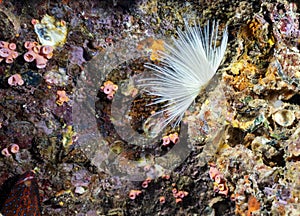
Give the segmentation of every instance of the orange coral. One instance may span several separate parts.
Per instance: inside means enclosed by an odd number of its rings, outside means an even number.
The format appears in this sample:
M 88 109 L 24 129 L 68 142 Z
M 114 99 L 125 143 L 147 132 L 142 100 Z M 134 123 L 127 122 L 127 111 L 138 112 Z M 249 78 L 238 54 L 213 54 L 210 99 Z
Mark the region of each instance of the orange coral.
M 175 202 L 178 203 L 182 202 L 182 199 L 180 198 L 176 198 Z
M 251 216 L 253 212 L 254 212 L 260 209 L 260 204 L 258 200 L 257 201 L 256 197 L 252 196 L 250 196 L 248 200 L 248 207 L 247 216 Z
M 163 40 L 159 39 L 155 39 L 152 37 L 146 39 L 139 42 L 139 43 L 137 47 L 138 50 L 147 49 L 151 49 L 152 52 L 150 58 L 152 61 L 157 60 L 159 59 L 159 55 L 158 51 L 165 51 L 164 42 Z
M 152 61 L 160 59 L 159 58 L 159 52 L 157 51 L 163 51 L 165 50 L 164 45 L 164 41 L 162 40 L 154 40 L 151 47 L 152 51 L 150 58 Z
M 170 140 L 175 144 L 179 141 L 179 137 L 177 132 L 174 133 L 169 135 Z
M 63 90 L 58 90 L 57 93 L 57 98 L 56 103 L 60 106 L 62 106 L 64 102 L 68 102 L 70 100 L 66 94 L 67 93 Z
M 231 72 L 233 75 L 224 76 L 225 81 L 231 85 L 235 88 L 240 91 L 242 91 L 248 88 L 252 88 L 255 84 L 251 83 L 251 78 L 255 76 L 259 72 L 257 66 L 253 64 L 249 63 L 251 59 L 248 56 L 244 55 L 241 59 L 231 64 L 230 67 Z

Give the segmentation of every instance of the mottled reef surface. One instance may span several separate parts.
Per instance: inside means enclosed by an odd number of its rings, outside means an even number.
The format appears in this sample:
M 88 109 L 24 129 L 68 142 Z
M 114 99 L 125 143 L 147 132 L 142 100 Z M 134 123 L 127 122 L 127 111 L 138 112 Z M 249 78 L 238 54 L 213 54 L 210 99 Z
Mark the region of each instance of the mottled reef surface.
M 236 0 L 202 1 L 143 0 L 79 1 L 66 0 L 58 1 L 24 1 L 2 0 L 0 4 L 0 118 L 0 185 L 6 185 L 12 177 L 20 175 L 29 170 L 33 170 L 37 181 L 42 215 L 89 215 L 300 215 L 300 97 L 299 93 L 300 69 L 300 6 L 299 1 L 271 0 L 240 1 Z M 175 128 L 168 127 L 157 136 L 151 114 L 160 109 L 160 105 L 146 106 L 154 99 L 138 88 L 137 81 L 151 72 L 143 66 L 148 62 L 159 64 L 157 50 L 164 50 L 164 42 L 170 42 L 172 37 L 176 37 L 177 28 L 184 30 L 185 24 L 202 26 L 209 20 L 219 21 L 219 32 L 228 27 L 228 44 L 224 59 L 216 75 L 206 89 L 202 91 L 186 113 L 180 126 Z M 9 191 L 2 186 L 0 190 L 0 206 L 4 203 Z M 166 137 L 173 141 L 165 146 Z M 28 191 L 34 195 L 35 191 Z

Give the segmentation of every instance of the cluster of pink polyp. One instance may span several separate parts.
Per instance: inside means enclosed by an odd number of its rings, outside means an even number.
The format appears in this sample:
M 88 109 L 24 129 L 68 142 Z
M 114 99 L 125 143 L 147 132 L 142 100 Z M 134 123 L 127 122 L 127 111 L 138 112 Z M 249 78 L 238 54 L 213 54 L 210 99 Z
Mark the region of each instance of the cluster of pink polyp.
M 53 47 L 47 45 L 43 46 L 37 44 L 39 43 L 36 42 L 26 41 L 24 45 L 28 52 L 25 53 L 24 56 L 25 61 L 29 62 L 36 61 L 36 67 L 42 69 L 40 68 L 45 68 L 48 61 L 48 59 L 52 58 L 53 54 Z
M 209 173 L 211 179 L 214 180 L 214 191 L 220 194 L 227 196 L 227 195 L 229 191 L 228 186 L 227 186 L 225 178 L 223 176 L 217 168 L 215 164 L 210 164 L 210 168 Z
M 2 62 L 5 58 L 5 62 L 9 64 L 11 64 L 16 57 L 17 59 L 18 54 L 19 53 L 15 51 L 16 47 L 16 44 L 14 43 L 9 43 L 4 41 L 0 41 L 0 62 Z
M 178 189 L 174 187 L 172 190 L 173 196 L 175 198 L 175 202 L 178 203 L 182 202 L 182 199 L 188 195 L 189 193 L 187 191 L 179 190 L 178 192 Z
M 172 142 L 174 144 L 175 144 L 179 141 L 179 137 L 177 132 L 176 132 L 172 134 L 167 135 L 169 136 L 164 136 L 163 139 L 163 144 L 161 145 L 166 146 L 167 146 Z
M 118 88 L 118 86 L 112 82 L 111 81 L 108 81 L 104 82 L 104 85 L 100 87 L 100 90 L 106 94 L 108 99 L 111 100 L 113 99 L 114 95 Z

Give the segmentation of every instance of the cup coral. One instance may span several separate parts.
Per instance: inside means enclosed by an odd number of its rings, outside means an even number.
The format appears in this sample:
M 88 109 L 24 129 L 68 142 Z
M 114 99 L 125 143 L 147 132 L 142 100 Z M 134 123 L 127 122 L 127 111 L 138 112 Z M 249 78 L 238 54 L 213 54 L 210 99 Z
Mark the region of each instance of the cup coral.
M 100 90 L 106 94 L 108 99 L 111 100 L 113 99 L 115 93 L 118 89 L 118 86 L 112 82 L 111 81 L 108 81 L 104 82 L 104 85 L 100 87 Z
M 169 135 L 170 141 L 174 143 L 175 145 L 179 140 L 178 133 L 174 133 Z
M 199 26 L 191 27 L 186 24 L 185 31 L 177 29 L 178 39 L 173 39 L 174 45 L 165 44 L 165 51 L 158 52 L 161 56 L 157 59 L 161 62 L 161 66 L 150 63 L 144 66 L 154 71 L 153 77 L 144 78 L 139 81 L 139 86 L 145 89 L 146 92 L 158 98 L 151 104 L 164 103 L 163 109 L 155 114 L 156 115 L 167 114 L 160 126 L 160 131 L 167 125 L 174 122 L 173 127 L 179 124 L 185 112 L 189 107 L 202 89 L 215 74 L 223 58 L 226 49 L 228 37 L 227 28 L 223 31 L 223 36 L 220 44 L 217 48 L 218 28 L 218 23 L 213 22 L 210 29 L 209 21 L 202 31 Z
M 4 41 L 0 41 L 0 62 L 4 60 L 5 58 L 5 62 L 9 64 L 11 64 L 16 57 L 17 59 L 18 54 L 19 53 L 15 51 L 16 47 L 16 44 L 14 43 L 9 43 Z
M 1 154 L 6 157 L 9 157 L 11 154 L 15 154 L 19 152 L 20 148 L 18 144 L 11 144 L 8 148 L 4 148 L 1 150 Z
M 28 62 L 36 61 L 36 67 L 42 69 L 40 68 L 45 68 L 48 61 L 48 59 L 52 58 L 53 54 L 53 47 L 46 45 L 42 46 L 37 44 L 39 43 L 36 42 L 26 41 L 24 44 L 25 48 L 29 51 L 24 54 L 24 60 Z
M 24 82 L 21 75 L 19 74 L 15 74 L 11 76 L 8 78 L 8 84 L 11 86 L 15 86 L 20 85 L 20 86 L 24 84 Z
M 167 199 L 163 196 L 159 197 L 159 202 L 162 204 L 164 204 L 166 200 Z
M 6 157 L 9 157 L 11 155 L 8 149 L 9 148 L 5 148 L 1 150 L 1 154 Z
M 60 106 L 62 106 L 64 102 L 68 102 L 70 100 L 66 94 L 67 93 L 63 90 L 58 90 L 57 93 L 57 98 L 56 103 Z
M 143 192 L 139 190 L 131 190 L 129 193 L 129 198 L 133 200 Z
M 210 166 L 209 175 L 212 180 L 214 180 L 214 191 L 220 194 L 227 196 L 229 191 L 229 189 L 226 183 L 226 179 L 224 177 L 220 172 L 216 166 L 216 165 L 212 163 Z
M 163 139 L 163 144 L 161 145 L 166 146 L 170 144 L 170 140 L 169 136 L 164 136 Z
M 15 154 L 19 152 L 20 148 L 18 144 L 11 144 L 8 149 L 9 149 L 9 151 L 13 154 Z
M 174 144 L 175 144 L 179 141 L 179 137 L 177 132 L 170 134 L 167 136 L 163 136 L 162 141 L 163 139 L 163 144 L 161 145 L 166 146 L 167 146 L 172 142 Z

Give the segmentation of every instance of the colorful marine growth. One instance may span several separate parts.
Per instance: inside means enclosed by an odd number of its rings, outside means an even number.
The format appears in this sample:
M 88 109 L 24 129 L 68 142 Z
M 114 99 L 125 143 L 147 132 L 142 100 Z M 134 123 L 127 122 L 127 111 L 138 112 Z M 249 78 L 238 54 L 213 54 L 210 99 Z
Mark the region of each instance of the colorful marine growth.
M 244 216 L 259 215 L 298 216 L 300 211 L 300 97 L 299 93 L 300 79 L 300 4 L 297 0 L 201 1 L 140 0 L 29 1 L 22 5 L 19 1 L 0 1 L 0 208 L 0 215 L 6 216 L 21 215 L 69 216 L 124 215 L 237 215 Z M 176 124 L 164 124 L 166 119 Z

